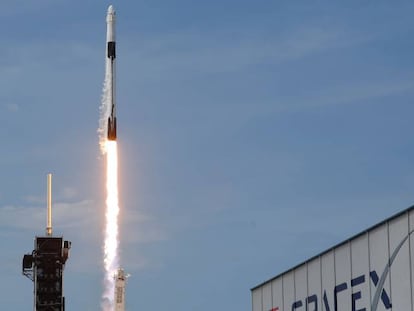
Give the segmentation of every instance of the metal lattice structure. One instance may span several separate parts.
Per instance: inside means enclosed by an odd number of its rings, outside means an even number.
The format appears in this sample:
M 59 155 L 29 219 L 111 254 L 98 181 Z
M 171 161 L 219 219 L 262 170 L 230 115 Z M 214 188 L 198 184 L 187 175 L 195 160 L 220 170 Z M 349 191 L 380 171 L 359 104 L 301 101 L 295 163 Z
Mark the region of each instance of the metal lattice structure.
M 35 305 L 35 311 L 65 311 L 65 303 L 63 293 L 63 272 L 66 261 L 68 258 L 69 251 L 71 244 L 69 241 L 63 241 L 63 237 L 35 237 L 35 248 L 31 255 L 24 255 L 23 260 L 23 274 L 30 278 L 34 283 Z

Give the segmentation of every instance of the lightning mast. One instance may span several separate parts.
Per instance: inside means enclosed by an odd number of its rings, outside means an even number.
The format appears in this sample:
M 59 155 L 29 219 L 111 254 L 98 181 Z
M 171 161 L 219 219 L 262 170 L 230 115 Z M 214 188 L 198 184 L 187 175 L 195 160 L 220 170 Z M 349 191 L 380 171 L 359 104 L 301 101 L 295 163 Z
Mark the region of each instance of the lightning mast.
M 34 282 L 34 311 L 65 311 L 65 299 L 63 295 L 63 272 L 66 261 L 68 259 L 71 242 L 67 241 L 63 241 L 63 237 L 52 237 L 52 196 L 51 192 L 52 186 L 52 174 L 47 174 L 47 217 L 46 236 L 40 237 L 35 236 L 34 249 L 31 254 L 24 254 L 22 266 L 22 273 L 27 277 Z

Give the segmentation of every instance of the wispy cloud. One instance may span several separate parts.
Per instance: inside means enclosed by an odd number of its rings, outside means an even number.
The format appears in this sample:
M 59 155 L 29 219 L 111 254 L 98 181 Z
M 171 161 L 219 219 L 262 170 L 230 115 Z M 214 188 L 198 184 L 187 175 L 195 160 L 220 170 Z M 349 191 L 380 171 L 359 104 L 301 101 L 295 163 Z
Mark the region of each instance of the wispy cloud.
M 178 33 L 156 38 L 142 38 L 139 43 L 131 39 L 124 50 L 129 51 L 134 51 L 134 58 L 138 58 L 142 70 L 146 73 L 158 74 L 162 72 L 177 72 L 188 71 L 200 73 L 217 73 L 238 71 L 250 66 L 266 64 L 278 64 L 302 58 L 315 53 L 335 48 L 341 48 L 363 43 L 373 39 L 372 37 L 348 33 L 339 29 L 302 28 L 288 35 L 277 33 L 272 34 L 252 35 L 247 34 L 242 37 L 234 37 L 230 35 L 218 37 L 211 33 L 205 36 L 193 33 Z
M 401 77 L 395 77 L 395 80 L 384 80 L 370 81 L 362 84 L 352 83 L 345 85 L 336 86 L 325 89 L 321 88 L 321 92 L 313 94 L 295 96 L 295 95 L 283 98 L 280 98 L 278 102 L 273 101 L 268 102 L 257 109 L 259 114 L 266 114 L 272 112 L 292 111 L 306 109 L 312 109 L 318 107 L 337 105 L 354 104 L 363 104 L 363 102 L 369 103 L 368 100 L 393 95 L 397 95 L 405 92 L 414 90 L 414 82 L 409 79 L 405 79 Z
M 0 12 L 0 16 L 5 17 L 15 16 L 17 14 L 22 14 L 22 12 L 32 12 L 30 11 L 38 12 L 47 8 L 50 8 L 51 5 L 58 5 L 68 1 L 66 0 L 59 0 L 55 1 L 51 0 L 42 0 L 33 2 L 29 1 L 21 0 L 2 0 L 1 5 L 2 3 L 2 9 Z
M 0 225 L 4 227 L 8 227 L 20 229 L 37 230 L 45 225 L 46 207 L 32 206 L 16 206 L 8 205 L 0 208 Z M 94 220 L 90 217 L 93 213 L 93 206 L 92 201 L 87 200 L 71 203 L 55 203 L 53 209 L 53 216 L 56 222 L 59 223 L 59 227 L 68 228 L 79 228 L 85 225 L 85 221 Z M 28 196 L 27 199 L 31 202 L 39 202 L 40 198 L 36 196 Z
M 16 103 L 9 103 L 5 105 L 5 106 L 8 111 L 8 112 L 15 113 L 19 111 L 20 106 Z
M 127 245 L 132 244 L 136 244 L 149 243 L 168 239 L 168 235 L 165 228 L 163 228 L 156 218 L 147 214 L 145 214 L 139 211 L 126 210 L 123 214 L 121 209 L 121 222 L 122 227 L 120 228 L 122 236 L 122 243 Z
M 103 239 L 104 208 L 92 200 L 85 199 L 74 202 L 58 202 L 54 204 L 52 213 L 54 232 L 58 235 L 64 234 L 65 239 L 72 240 L 74 249 L 72 259 L 77 271 L 86 271 L 95 265 L 102 257 L 101 250 Z M 151 243 L 162 240 L 166 240 L 168 236 L 165 231 L 157 224 L 155 219 L 138 211 L 127 211 L 121 211 L 120 226 L 121 246 L 126 249 L 136 250 L 142 244 Z M 8 235 L 18 229 L 20 234 L 42 234 L 46 224 L 46 207 L 37 205 L 38 196 L 29 196 L 29 201 L 36 202 L 36 205 L 18 206 L 7 205 L 0 208 L 0 225 L 3 229 L 0 235 Z M 120 251 L 126 256 L 122 259 L 131 271 L 145 268 L 153 262 L 143 254 L 136 251 Z

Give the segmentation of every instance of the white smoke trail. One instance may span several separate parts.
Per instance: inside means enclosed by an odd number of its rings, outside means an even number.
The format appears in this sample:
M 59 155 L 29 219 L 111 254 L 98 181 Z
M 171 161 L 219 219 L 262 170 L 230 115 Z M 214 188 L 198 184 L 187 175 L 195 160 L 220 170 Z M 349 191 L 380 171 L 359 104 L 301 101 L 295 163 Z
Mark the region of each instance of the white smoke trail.
M 104 243 L 104 267 L 105 271 L 104 284 L 104 291 L 102 297 L 102 311 L 114 311 L 114 298 L 115 282 L 114 277 L 119 266 L 118 247 L 118 216 L 119 212 L 118 187 L 118 170 L 117 147 L 117 142 L 107 140 L 107 134 L 108 118 L 111 112 L 112 98 L 111 90 L 112 86 L 110 61 L 107 57 L 106 62 L 105 80 L 103 90 L 102 101 L 100 108 L 100 113 L 99 126 L 98 130 L 100 147 L 102 154 L 106 154 L 106 192 L 107 190 L 105 221 L 106 221 Z
M 104 81 L 100 109 L 99 107 L 100 113 L 99 126 L 97 132 L 98 132 L 100 149 L 102 154 L 106 154 L 106 148 L 105 144 L 107 140 L 107 121 L 111 111 L 111 98 L 110 91 L 112 87 L 112 80 L 110 74 L 111 73 L 110 66 L 110 61 L 106 57 L 105 79 Z

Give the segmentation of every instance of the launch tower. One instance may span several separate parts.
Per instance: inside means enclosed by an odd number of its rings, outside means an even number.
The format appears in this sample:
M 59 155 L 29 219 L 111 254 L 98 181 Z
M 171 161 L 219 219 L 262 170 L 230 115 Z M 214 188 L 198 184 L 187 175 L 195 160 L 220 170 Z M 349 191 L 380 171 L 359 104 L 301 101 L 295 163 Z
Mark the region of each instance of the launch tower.
M 125 293 L 126 279 L 130 276 L 127 274 L 125 274 L 124 270 L 120 268 L 120 269 L 117 270 L 117 274 L 114 276 L 115 280 L 115 295 L 114 299 L 115 305 L 115 311 L 125 311 Z
M 63 237 L 56 237 L 52 236 L 51 206 L 51 174 L 48 174 L 47 179 L 48 190 L 47 193 L 47 221 L 46 236 L 39 237 L 35 237 L 34 248 L 31 254 L 24 254 L 22 266 L 22 273 L 34 282 L 34 311 L 65 311 L 65 299 L 63 295 L 63 273 L 64 267 L 69 255 L 69 250 L 71 246 L 71 242 L 63 240 Z

